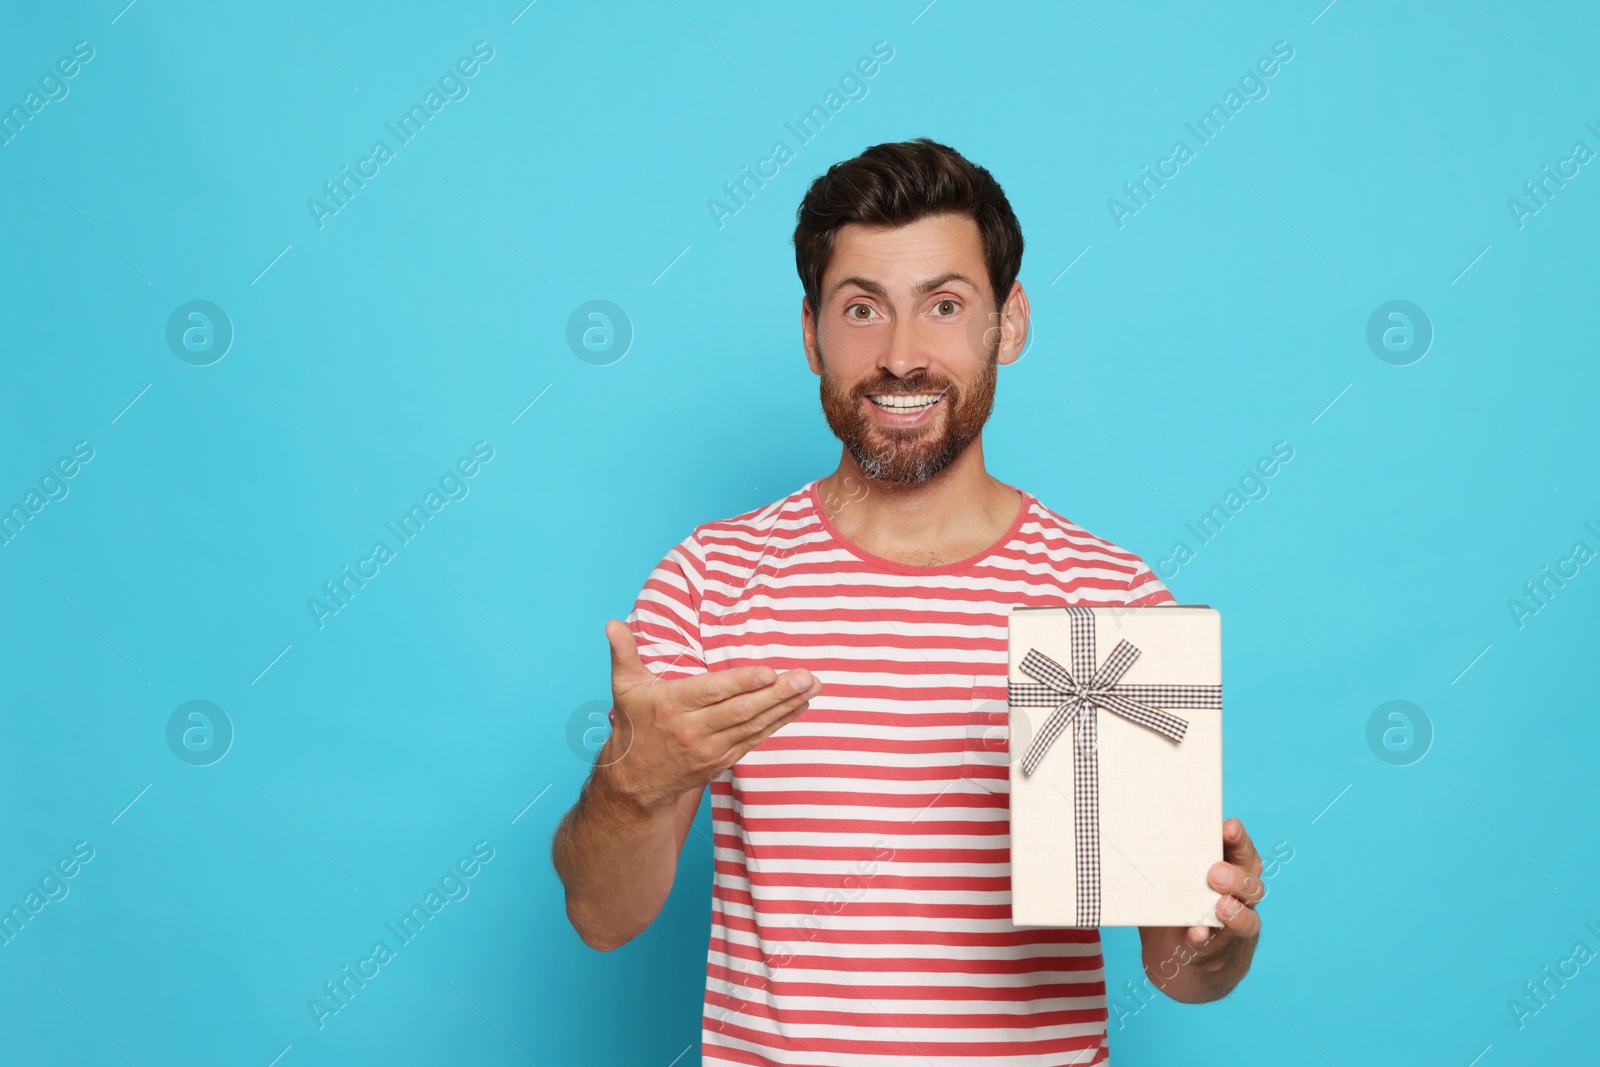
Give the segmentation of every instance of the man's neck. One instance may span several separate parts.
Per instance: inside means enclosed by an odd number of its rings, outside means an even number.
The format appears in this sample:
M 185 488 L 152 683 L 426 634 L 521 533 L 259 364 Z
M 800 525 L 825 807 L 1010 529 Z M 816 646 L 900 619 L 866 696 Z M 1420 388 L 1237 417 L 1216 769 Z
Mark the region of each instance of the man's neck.
M 980 437 L 943 472 L 921 485 L 887 485 L 867 477 L 847 450 L 843 450 L 839 468 L 818 483 L 818 494 L 838 531 L 851 543 L 872 554 L 912 566 L 933 567 L 953 563 L 981 553 L 998 541 L 1015 519 L 1022 502 L 1021 495 L 986 473 Z

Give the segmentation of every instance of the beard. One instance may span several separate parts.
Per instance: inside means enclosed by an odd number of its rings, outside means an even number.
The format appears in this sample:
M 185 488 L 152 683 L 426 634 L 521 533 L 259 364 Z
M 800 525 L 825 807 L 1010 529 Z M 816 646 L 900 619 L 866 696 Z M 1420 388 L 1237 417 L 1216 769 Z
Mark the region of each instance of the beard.
M 829 426 L 867 477 L 881 486 L 914 486 L 926 483 L 948 468 L 976 440 L 992 411 L 997 377 L 999 341 L 988 354 L 987 364 L 964 389 L 947 378 L 922 371 L 900 379 L 885 372 L 849 388 L 830 374 L 819 342 L 818 353 L 822 368 L 820 392 L 823 411 Z M 940 393 L 942 409 L 928 424 L 912 427 L 889 427 L 881 425 L 874 416 L 868 394 L 916 394 Z

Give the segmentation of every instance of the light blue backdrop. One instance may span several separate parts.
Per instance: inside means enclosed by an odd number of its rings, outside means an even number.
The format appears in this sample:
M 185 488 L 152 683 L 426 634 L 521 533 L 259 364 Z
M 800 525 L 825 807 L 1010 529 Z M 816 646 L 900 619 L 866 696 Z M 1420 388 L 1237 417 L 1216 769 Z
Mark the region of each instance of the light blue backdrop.
M 697 523 L 765 504 L 830 469 L 837 458 L 799 342 L 792 213 L 811 177 L 872 143 L 929 135 L 993 170 L 1022 218 L 1036 337 L 1003 379 L 986 443 L 993 472 L 1157 565 L 1181 600 L 1220 607 L 1227 637 L 1226 809 L 1294 857 L 1275 871 L 1251 982 L 1215 1006 L 1150 1005 L 1111 1022 L 1117 1064 L 1554 1064 L 1593 1056 L 1600 966 L 1572 959 L 1576 942 L 1600 952 L 1594 777 L 1600 479 L 1595 472 L 1594 236 L 1600 219 L 1598 15 L 1580 2 L 1116 4 L 811 3 L 780 9 L 680 0 L 603 7 L 556 0 L 422 4 L 92 2 L 6 5 L 0 36 L 3 375 L 0 505 L 13 512 L 1 554 L 0 905 L 23 907 L 0 947 L 0 1062 L 22 1064 L 668 1064 L 697 1043 L 711 872 L 708 838 L 691 834 L 668 908 L 643 937 L 608 956 L 585 949 L 565 922 L 548 838 L 582 781 L 587 705 L 608 695 L 603 621 L 625 614 L 650 567 Z M 1281 441 L 1292 458 L 1204 544 L 1188 529 Z M 719 219 L 708 202 L 782 140 L 794 156 Z M 440 884 L 436 915 L 386 962 L 361 963 L 400 917 Z M 348 966 L 377 973 L 320 1026 L 307 1003 Z M 568 318 L 589 300 L 612 301 L 615 335 L 569 345 Z M 1112 993 L 1139 974 L 1134 933 L 1105 935 Z M 1123 194 L 1182 139 L 1192 153 L 1149 198 Z M 436 512 L 408 544 L 387 529 L 433 488 Z M 836 110 L 806 144 L 786 128 L 833 90 Z M 370 575 L 337 613 L 322 590 L 348 566 Z M 1216 103 L 1227 122 L 1207 144 L 1187 128 Z M 860 81 L 841 80 L 879 42 L 893 56 Z M 1293 55 L 1268 78 L 1244 78 L 1279 43 Z M 416 103 L 427 117 L 408 143 L 389 129 Z

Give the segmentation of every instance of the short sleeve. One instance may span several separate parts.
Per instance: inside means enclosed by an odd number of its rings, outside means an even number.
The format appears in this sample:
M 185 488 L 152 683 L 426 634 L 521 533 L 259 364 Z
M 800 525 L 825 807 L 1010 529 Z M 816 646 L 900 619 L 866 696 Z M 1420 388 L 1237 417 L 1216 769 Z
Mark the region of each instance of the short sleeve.
M 1137 570 L 1130 580 L 1128 595 L 1127 606 L 1158 606 L 1177 603 L 1176 599 L 1159 578 L 1140 560 Z
M 633 608 L 624 621 L 633 633 L 641 660 L 648 669 L 664 680 L 696 675 L 706 672 L 705 655 L 701 640 L 699 619 L 702 596 L 702 559 L 693 535 L 673 548 L 651 572 L 640 592 Z

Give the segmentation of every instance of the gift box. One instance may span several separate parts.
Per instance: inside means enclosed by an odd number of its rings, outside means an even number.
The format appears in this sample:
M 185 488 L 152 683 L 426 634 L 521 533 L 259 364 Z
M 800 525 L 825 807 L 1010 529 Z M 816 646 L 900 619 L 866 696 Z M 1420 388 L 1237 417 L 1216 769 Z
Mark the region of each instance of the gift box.
M 1221 669 L 1220 614 L 1207 606 L 1015 608 L 1009 612 L 1010 804 L 1012 922 L 1019 926 L 1221 926 L 1214 909 L 1220 895 L 1206 881 L 1209 868 L 1222 858 Z

